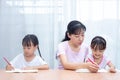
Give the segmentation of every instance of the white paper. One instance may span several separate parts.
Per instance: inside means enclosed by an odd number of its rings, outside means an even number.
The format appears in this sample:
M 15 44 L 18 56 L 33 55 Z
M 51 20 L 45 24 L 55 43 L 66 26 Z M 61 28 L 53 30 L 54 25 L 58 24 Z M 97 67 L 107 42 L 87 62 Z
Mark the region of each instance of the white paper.
M 20 73 L 35 73 L 39 71 L 37 70 L 26 70 L 14 69 L 16 70 L 5 71 L 7 72 Z
M 77 69 L 76 72 L 91 72 L 87 69 Z M 99 72 L 108 72 L 108 71 L 104 69 L 100 69 L 100 70 L 97 71 Z
M 102 69 L 98 70 L 98 72 L 109 72 L 109 71 L 105 69 Z
M 87 69 L 77 69 L 76 72 L 91 72 Z
M 115 70 L 118 72 L 120 72 L 120 70 L 118 69 Z
M 77 72 L 91 72 L 87 69 L 76 69 L 78 70 L 74 70 Z M 110 71 L 105 69 L 102 69 L 98 70 L 98 72 L 108 72 Z M 116 69 L 116 72 L 120 72 L 120 70 Z

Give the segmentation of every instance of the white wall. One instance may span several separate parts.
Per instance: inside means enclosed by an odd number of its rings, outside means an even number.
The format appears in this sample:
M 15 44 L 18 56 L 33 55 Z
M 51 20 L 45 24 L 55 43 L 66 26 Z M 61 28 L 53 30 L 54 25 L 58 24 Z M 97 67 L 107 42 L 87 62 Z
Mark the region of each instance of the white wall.
M 120 0 L 69 0 L 0 0 L 0 51 L 0 68 L 4 68 L 6 64 L 2 57 L 4 56 L 10 60 L 11 60 L 17 55 L 22 52 L 22 47 L 21 43 L 24 36 L 29 33 L 33 33 L 37 35 L 40 44 L 40 48 L 42 55 L 46 61 L 50 66 L 50 68 L 56 68 L 57 64 L 57 62 L 55 58 L 55 52 L 57 48 L 57 46 L 64 37 L 64 36 L 68 22 L 72 20 L 76 19 L 82 22 L 87 28 L 86 34 L 84 43 L 85 42 L 89 45 L 92 38 L 97 35 L 102 35 L 107 41 L 107 49 L 105 54 L 110 55 L 113 62 L 120 70 L 120 64 L 119 53 L 120 43 L 119 45 L 120 38 L 119 34 L 120 34 L 120 6 Z

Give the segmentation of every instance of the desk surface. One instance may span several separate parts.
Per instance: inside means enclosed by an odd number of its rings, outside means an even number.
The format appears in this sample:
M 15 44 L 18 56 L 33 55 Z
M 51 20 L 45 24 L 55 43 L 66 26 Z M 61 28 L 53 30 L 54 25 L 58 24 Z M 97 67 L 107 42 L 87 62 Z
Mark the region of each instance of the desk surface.
M 0 70 L 0 80 L 120 80 L 120 74 L 119 72 L 115 73 L 105 73 L 107 72 L 99 73 L 76 73 L 75 71 L 63 70 L 41 70 L 37 73 L 8 73 L 4 71 L 6 70 Z

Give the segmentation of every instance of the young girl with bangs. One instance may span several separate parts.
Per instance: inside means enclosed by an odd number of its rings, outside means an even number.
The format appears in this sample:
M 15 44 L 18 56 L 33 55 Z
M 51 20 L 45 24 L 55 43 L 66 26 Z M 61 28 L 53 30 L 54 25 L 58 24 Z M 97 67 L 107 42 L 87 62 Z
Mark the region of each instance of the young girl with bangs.
M 35 69 L 41 70 L 42 69 L 48 69 L 49 68 L 47 63 L 46 63 L 42 57 L 39 49 L 39 45 L 38 38 L 33 34 L 29 34 L 25 36 L 22 41 L 23 51 L 23 53 L 16 56 L 11 62 L 9 62 L 11 63 L 6 66 L 6 70 L 21 69 L 25 69 L 26 71 L 26 69 L 30 70 Z M 35 53 L 36 49 L 38 49 L 39 55 L 38 57 Z
M 114 73 L 115 72 L 116 72 L 115 68 L 111 61 L 104 55 L 104 52 L 106 48 L 106 41 L 103 37 L 99 36 L 97 36 L 93 38 L 91 42 L 91 47 L 90 45 L 92 52 L 92 54 L 89 54 L 87 58 L 86 59 L 87 64 L 88 62 L 92 62 L 93 64 L 97 64 L 99 67 L 99 69 L 105 69 L 107 65 L 108 67 L 109 65 L 109 71 Z

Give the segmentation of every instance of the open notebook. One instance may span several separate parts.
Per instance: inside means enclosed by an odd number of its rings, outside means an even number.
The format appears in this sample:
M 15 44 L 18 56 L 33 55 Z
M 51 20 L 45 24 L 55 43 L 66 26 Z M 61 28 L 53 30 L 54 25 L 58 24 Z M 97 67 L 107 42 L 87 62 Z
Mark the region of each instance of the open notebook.
M 77 72 L 91 72 L 87 69 L 76 69 L 78 70 L 74 70 Z M 109 71 L 104 69 L 100 69 L 100 70 L 97 71 L 99 72 L 109 72 Z M 116 69 L 117 72 L 120 72 L 120 70 Z
M 15 69 L 16 70 L 12 70 L 8 71 L 8 70 L 5 72 L 9 72 L 18 73 L 37 73 L 39 71 L 37 70 L 27 70 Z

